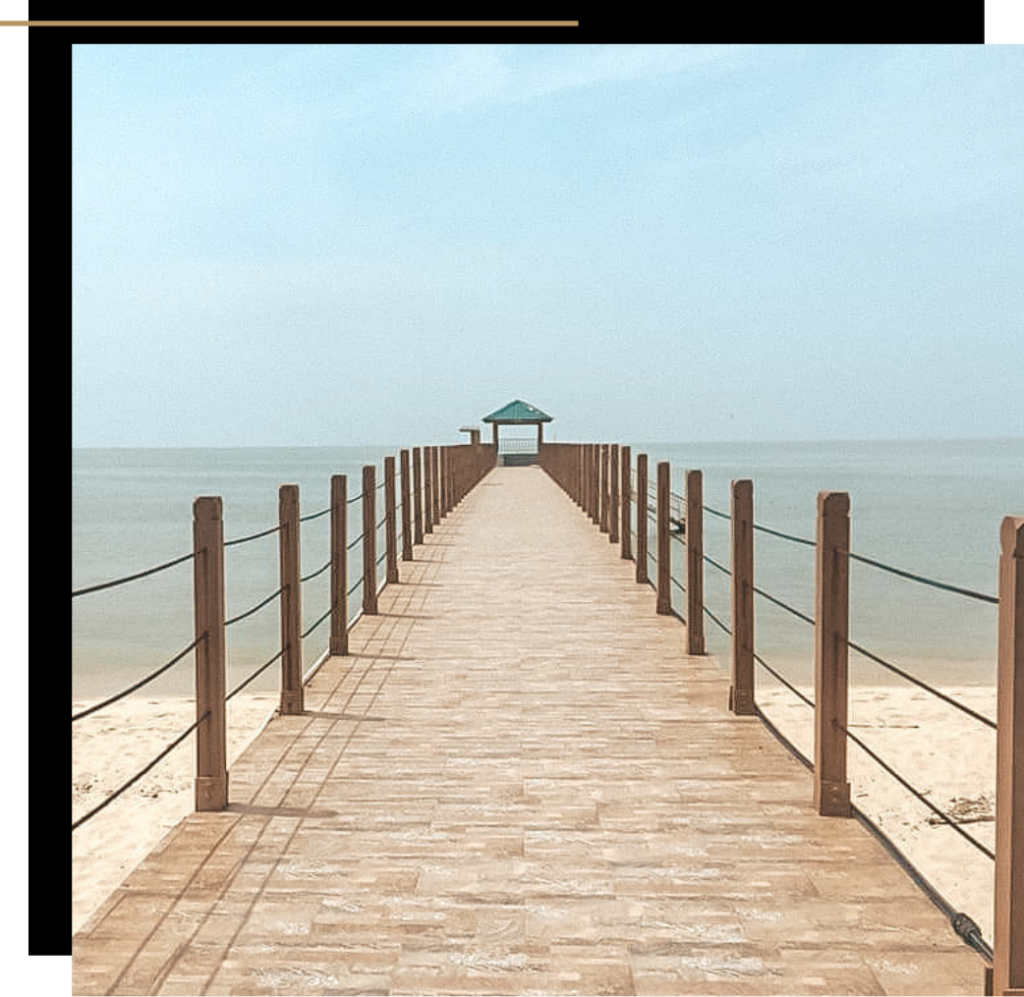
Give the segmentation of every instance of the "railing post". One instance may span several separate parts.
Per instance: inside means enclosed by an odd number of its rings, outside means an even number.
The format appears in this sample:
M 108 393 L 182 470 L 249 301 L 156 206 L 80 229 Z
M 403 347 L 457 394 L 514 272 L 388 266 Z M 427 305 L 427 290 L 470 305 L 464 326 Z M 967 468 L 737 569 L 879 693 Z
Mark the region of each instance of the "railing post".
M 688 655 L 705 655 L 704 594 L 702 472 L 698 470 L 686 470 L 686 518 L 687 615 L 686 615 Z
M 424 520 L 423 533 L 428 534 L 433 532 L 434 515 L 433 494 L 433 462 L 432 447 L 423 447 L 424 500 Z
M 226 808 L 228 797 L 228 776 L 226 764 L 225 655 L 225 609 L 222 499 L 218 497 L 199 497 L 193 503 L 194 599 L 194 621 L 196 638 L 195 663 L 196 721 L 209 712 L 207 719 L 196 730 L 197 749 L 194 800 L 196 811 L 217 811 Z
M 440 471 L 440 448 L 436 446 L 431 447 L 432 475 L 433 491 L 432 495 L 433 507 L 432 512 L 434 525 L 439 525 L 442 519 L 441 504 L 441 495 L 442 487 Z
M 331 549 L 332 554 L 331 575 L 331 613 L 329 653 L 333 655 L 348 655 L 348 609 L 347 534 L 347 476 L 334 474 L 331 479 Z
M 659 461 L 657 467 L 657 507 L 656 511 L 657 527 L 657 614 L 668 615 L 672 614 L 671 597 L 671 562 L 669 513 L 670 509 L 670 464 L 666 461 Z
M 754 642 L 753 499 L 752 480 L 740 479 L 731 483 L 731 572 L 732 631 L 731 642 L 732 674 L 728 706 L 733 713 L 739 715 L 754 715 Z
M 423 512 L 422 489 L 422 471 L 421 448 L 415 446 L 412 451 L 413 480 L 412 485 L 413 492 L 414 534 L 413 542 L 417 545 L 423 544 Z
M 1001 551 L 999 575 L 999 609 L 996 815 L 995 840 L 995 897 L 993 983 L 995 995 L 1024 995 L 1024 518 L 1007 516 L 1001 524 Z
M 401 449 L 400 456 L 401 497 L 402 517 L 402 561 L 413 561 L 413 542 L 411 496 L 409 449 Z
M 299 486 L 286 484 L 279 487 L 280 562 L 282 667 L 281 674 L 280 714 L 293 715 L 302 713 L 304 704 L 302 674 L 300 536 L 299 531 Z
M 819 815 L 850 817 L 850 787 L 847 778 L 847 747 L 845 730 L 848 712 L 848 635 L 850 504 L 848 493 L 821 491 L 817 500 L 815 669 L 815 736 L 814 801 Z
M 609 474 L 609 444 L 600 444 L 600 488 L 599 497 L 600 519 L 600 532 L 607 533 L 610 529 L 610 513 L 609 509 L 610 501 Z
M 638 454 L 637 459 L 636 514 L 637 527 L 636 562 L 636 583 L 644 583 L 648 581 L 647 565 L 648 561 L 648 458 L 647 454 Z
M 618 472 L 619 454 L 619 444 L 612 444 L 609 453 L 610 506 L 609 511 L 609 543 L 619 543 L 619 476 Z
M 621 467 L 621 548 L 620 555 L 622 559 L 631 559 L 632 555 L 631 520 L 632 480 L 631 447 L 623 446 L 620 453 Z
M 363 613 L 369 615 L 378 614 L 377 597 L 376 570 L 376 465 L 367 465 L 363 467 L 362 478 L 363 492 L 362 496 L 363 556 L 362 576 L 363 580 Z
M 448 446 L 440 446 L 438 450 L 438 472 L 439 514 L 442 520 L 448 515 L 450 498 L 449 495 L 448 462 Z
M 395 458 L 390 455 L 384 458 L 385 496 L 385 510 L 386 580 L 387 584 L 397 583 L 399 579 L 397 541 L 396 504 L 396 477 Z

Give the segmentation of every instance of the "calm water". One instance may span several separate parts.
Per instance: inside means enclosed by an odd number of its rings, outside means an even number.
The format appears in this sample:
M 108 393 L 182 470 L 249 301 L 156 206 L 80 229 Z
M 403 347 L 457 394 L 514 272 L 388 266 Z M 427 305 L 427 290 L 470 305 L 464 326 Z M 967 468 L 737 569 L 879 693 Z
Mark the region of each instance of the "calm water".
M 730 480 L 746 476 L 754 480 L 755 522 L 809 539 L 814 538 L 816 497 L 821 488 L 850 491 L 853 551 L 910 571 L 993 595 L 997 594 L 998 530 L 1004 514 L 1024 514 L 1024 439 L 1015 440 L 730 444 L 632 444 L 634 453 L 648 452 L 653 485 L 655 462 L 668 459 L 673 467 L 673 490 L 682 494 L 684 468 L 704 470 L 704 504 L 728 513 Z M 299 484 L 303 517 L 327 508 L 331 474 L 348 474 L 350 498 L 358 488 L 363 464 L 376 463 L 380 482 L 385 448 L 242 448 L 234 449 L 98 449 L 73 451 L 73 589 L 135 572 L 191 551 L 191 502 L 199 495 L 223 496 L 226 540 L 276 525 L 278 485 Z M 852 640 L 935 681 L 991 682 L 994 676 L 996 607 L 917 585 L 853 562 L 851 572 Z M 192 640 L 192 568 L 188 562 L 147 579 L 73 599 L 73 695 L 107 695 L 163 663 Z M 757 585 L 811 616 L 814 610 L 814 550 L 760 533 L 756 535 L 755 564 Z M 272 536 L 227 549 L 227 617 L 250 608 L 278 587 L 277 538 Z M 758 651 L 797 681 L 810 681 L 813 629 L 759 598 L 755 604 Z M 276 601 L 228 630 L 229 688 L 277 652 L 279 634 Z M 310 574 L 328 558 L 329 515 L 302 525 L 302 574 Z M 327 610 L 330 584 L 328 571 L 302 586 L 304 630 Z M 724 623 L 729 624 L 728 579 L 709 565 L 706 569 L 706 604 Z M 728 566 L 728 523 L 710 515 L 705 519 L 705 553 Z M 191 693 L 191 657 L 145 690 L 153 694 Z M 303 643 L 306 667 L 327 647 L 326 621 Z M 709 650 L 725 657 L 727 637 L 706 619 Z M 854 680 L 876 681 L 880 670 L 853 655 Z M 279 665 L 274 665 L 249 689 L 275 690 Z M 350 555 L 350 584 L 360 573 L 358 546 Z M 674 544 L 676 578 L 685 579 L 680 545 Z M 350 506 L 350 538 L 359 531 L 358 505 Z M 351 596 L 351 611 L 358 609 L 360 593 Z

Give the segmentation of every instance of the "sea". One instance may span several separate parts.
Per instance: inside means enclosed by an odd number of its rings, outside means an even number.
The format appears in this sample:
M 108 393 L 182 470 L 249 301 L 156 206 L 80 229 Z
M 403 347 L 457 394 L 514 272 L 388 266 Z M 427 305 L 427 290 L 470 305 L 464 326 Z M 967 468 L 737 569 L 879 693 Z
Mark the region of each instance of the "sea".
M 730 482 L 742 477 L 753 481 L 755 524 L 800 538 L 814 540 L 817 494 L 825 489 L 850 493 L 852 551 L 925 578 L 993 596 L 998 594 L 999 529 L 1004 515 L 1024 515 L 1024 438 L 953 440 L 678 443 L 618 441 L 649 457 L 652 489 L 658 461 L 670 462 L 673 493 L 684 494 L 686 469 L 703 471 L 705 554 L 723 568 L 729 565 L 729 522 Z M 194 498 L 213 495 L 223 498 L 225 540 L 239 539 L 277 526 L 279 485 L 299 485 L 301 524 L 301 573 L 312 576 L 329 558 L 330 515 L 315 516 L 329 506 L 331 475 L 347 474 L 350 499 L 359 490 L 363 466 L 374 464 L 383 483 L 383 459 L 398 447 L 340 447 L 72 449 L 72 591 L 137 573 L 191 552 Z M 991 685 L 995 681 L 997 606 L 910 580 L 855 561 L 851 563 L 851 641 L 938 686 Z M 132 582 L 72 598 L 72 698 L 109 697 L 170 660 L 193 641 L 192 564 L 188 561 Z M 759 530 L 755 535 L 755 585 L 805 616 L 814 615 L 814 549 Z M 765 598 L 755 599 L 756 643 L 760 656 L 797 685 L 813 684 L 813 627 Z M 226 616 L 242 615 L 278 588 L 278 536 L 274 533 L 226 549 Z M 276 599 L 227 631 L 229 690 L 277 653 L 281 633 Z M 708 652 L 728 667 L 729 578 L 709 562 L 705 564 L 705 605 Z M 303 630 L 311 628 L 330 605 L 329 569 L 302 585 Z M 192 695 L 191 654 L 143 690 L 146 695 Z M 855 683 L 886 683 L 898 680 L 876 663 L 851 651 L 851 674 Z M 306 669 L 327 648 L 328 621 L 313 628 L 302 644 Z M 247 689 L 272 693 L 279 685 L 279 665 L 273 665 Z M 683 545 L 673 542 L 673 576 L 685 584 Z M 360 545 L 350 552 L 349 584 L 360 578 Z M 349 506 L 350 539 L 361 530 L 359 505 Z M 685 596 L 673 585 L 674 604 L 685 615 Z M 357 613 L 362 594 L 350 595 L 350 615 Z M 383 517 L 383 492 L 379 492 L 378 519 Z M 383 527 L 379 528 L 378 551 L 383 552 Z M 543 473 L 534 467 L 516 473 Z

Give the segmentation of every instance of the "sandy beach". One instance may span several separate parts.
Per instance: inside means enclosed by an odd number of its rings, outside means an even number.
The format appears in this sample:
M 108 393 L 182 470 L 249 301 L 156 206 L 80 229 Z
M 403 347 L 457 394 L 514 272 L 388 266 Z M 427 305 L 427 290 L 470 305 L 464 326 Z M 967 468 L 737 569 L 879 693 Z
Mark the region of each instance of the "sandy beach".
M 994 849 L 995 732 L 925 691 L 909 685 L 887 685 L 851 689 L 848 728 L 937 807 L 988 848 Z M 975 919 L 988 943 L 992 940 L 994 863 L 912 795 L 855 744 L 848 743 L 848 767 L 852 802 L 890 838 L 922 875 L 953 907 Z M 755 697 L 763 712 L 804 755 L 813 760 L 813 711 L 789 690 L 775 685 L 759 689 Z M 941 691 L 977 712 L 996 719 L 995 688 L 975 686 L 953 687 L 942 685 Z M 813 700 L 814 688 L 802 688 L 803 693 Z
M 891 765 L 990 849 L 994 840 L 993 799 L 995 769 L 995 733 L 923 691 L 911 687 L 881 686 L 856 689 L 851 698 L 851 728 Z M 73 834 L 73 931 L 77 931 L 102 902 L 175 824 L 191 811 L 194 744 L 191 738 L 118 800 Z M 993 863 L 940 821 L 853 744 L 848 754 L 853 800 L 887 834 L 949 902 L 975 919 L 991 942 Z M 84 814 L 143 765 L 192 722 L 194 706 L 192 700 L 141 698 L 125 700 L 73 725 L 73 816 Z M 764 712 L 801 751 L 813 757 L 812 711 L 786 689 L 764 685 L 756 697 Z M 238 698 L 229 705 L 229 767 L 277 706 L 276 695 L 264 694 Z M 978 686 L 943 690 L 985 715 L 995 717 L 995 690 Z M 813 790 L 808 772 L 808 800 Z M 75 711 L 88 704 L 76 701 Z
M 102 902 L 177 823 L 192 811 L 195 746 L 194 734 L 121 796 L 72 834 L 72 934 L 81 928 Z M 195 720 L 194 700 L 185 698 L 129 697 L 75 723 L 72 729 L 72 820 L 86 814 L 145 765 Z M 239 695 L 228 704 L 228 769 L 278 705 L 276 693 Z M 90 700 L 73 700 L 73 714 L 91 705 Z

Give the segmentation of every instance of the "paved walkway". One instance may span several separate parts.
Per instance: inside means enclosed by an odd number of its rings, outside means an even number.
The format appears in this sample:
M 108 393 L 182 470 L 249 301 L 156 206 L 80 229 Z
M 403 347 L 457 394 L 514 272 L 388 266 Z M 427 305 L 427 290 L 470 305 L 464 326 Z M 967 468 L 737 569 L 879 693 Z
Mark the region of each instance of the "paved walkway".
M 307 714 L 275 719 L 232 769 L 230 811 L 191 816 L 135 871 L 74 940 L 74 993 L 163 994 L 685 994 L 981 994 L 984 966 L 870 835 L 857 822 L 814 816 L 809 775 L 756 720 L 726 713 L 728 678 L 712 659 L 687 657 L 681 622 L 655 614 L 653 590 L 633 583 L 633 567 L 537 467 L 493 471 L 401 567 L 403 580 L 381 595 L 381 616 L 362 619 L 352 631 L 351 657 L 329 659 L 307 688 Z

